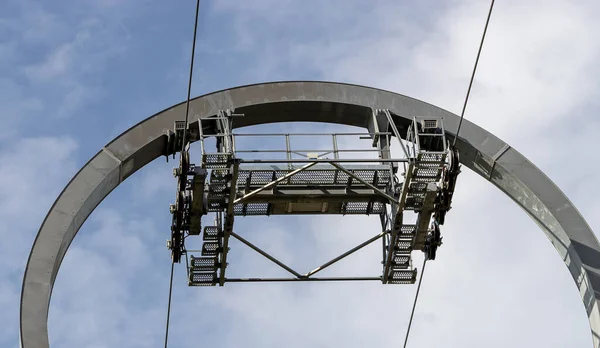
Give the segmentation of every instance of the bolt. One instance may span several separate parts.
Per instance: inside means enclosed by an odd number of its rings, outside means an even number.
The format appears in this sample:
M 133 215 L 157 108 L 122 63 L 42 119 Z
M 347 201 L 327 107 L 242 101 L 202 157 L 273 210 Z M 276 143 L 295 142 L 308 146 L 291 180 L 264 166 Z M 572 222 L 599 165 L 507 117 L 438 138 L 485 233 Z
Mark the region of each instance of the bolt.
M 171 214 L 174 214 L 176 210 L 176 205 L 174 204 L 170 204 L 169 206 L 169 210 Z

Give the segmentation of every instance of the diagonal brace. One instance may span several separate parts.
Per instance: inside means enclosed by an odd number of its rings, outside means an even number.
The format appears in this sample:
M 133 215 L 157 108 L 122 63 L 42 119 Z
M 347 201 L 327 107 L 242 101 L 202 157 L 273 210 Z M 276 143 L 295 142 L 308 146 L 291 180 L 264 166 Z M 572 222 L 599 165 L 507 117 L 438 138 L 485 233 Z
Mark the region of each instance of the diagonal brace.
M 263 256 L 279 266 L 295 276 L 299 278 L 303 276 L 278 260 L 277 259 L 261 249 L 248 241 L 234 232 L 231 232 L 231 236 L 237 239 L 241 242 L 257 252 Z
M 326 263 L 307 273 L 304 277 L 309 277 L 324 269 L 337 262 L 341 260 L 355 252 L 363 248 L 379 239 L 386 234 L 386 230 L 368 240 L 355 247 Z
M 399 204 L 399 201 L 394 198 L 378 188 L 359 177 L 338 164 L 334 162 L 330 162 L 330 164 L 339 170 L 347 174 L 356 180 L 367 186 L 375 191 L 375 193 L 379 194 L 379 195 L 384 197 L 390 201 L 396 204 Z
M 402 142 L 402 138 L 393 119 L 389 110 L 383 108 L 383 112 L 386 116 L 388 120 L 389 125 L 392 127 L 393 132 L 397 139 L 407 159 L 411 158 L 410 157 L 408 152 L 406 148 Z
M 227 259 L 229 249 L 228 245 L 230 236 L 233 231 L 233 226 L 235 217 L 233 212 L 234 208 L 234 203 L 230 200 L 228 203 L 223 227 L 223 240 L 221 262 L 221 270 L 219 280 L 220 287 L 224 285 L 225 276 L 225 272 L 228 264 Z M 233 196 L 235 192 L 239 169 L 239 159 L 234 159 L 232 176 L 231 180 L 230 197 Z
M 265 190 L 270 188 L 287 179 L 317 164 L 319 162 L 311 162 L 297 169 L 292 171 L 281 177 L 255 190 L 241 197 L 234 200 L 233 203 L 235 204 L 240 203 Z

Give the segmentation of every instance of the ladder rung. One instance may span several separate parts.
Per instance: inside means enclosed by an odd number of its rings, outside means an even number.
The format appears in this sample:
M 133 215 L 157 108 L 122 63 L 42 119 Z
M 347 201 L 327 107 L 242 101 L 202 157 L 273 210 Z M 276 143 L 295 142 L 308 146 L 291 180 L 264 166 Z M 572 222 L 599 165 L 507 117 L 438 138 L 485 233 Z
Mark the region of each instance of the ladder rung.
M 400 231 L 400 235 L 399 233 L 400 238 L 412 238 L 416 233 L 416 225 L 402 225 Z
M 392 270 L 402 270 L 408 268 L 410 265 L 410 254 L 402 255 L 395 254 L 393 258 L 391 264 Z
M 204 228 L 203 241 L 216 241 L 219 239 L 220 235 L 219 227 L 215 226 L 207 226 Z
M 201 251 L 202 256 L 216 256 L 219 254 L 221 246 L 219 242 L 204 242 L 202 248 L 202 253 Z
M 216 272 L 208 273 L 202 273 L 190 272 L 189 276 L 188 285 L 191 286 L 212 286 L 216 285 L 218 279 L 217 276 Z
M 193 257 L 193 255 L 190 259 L 190 271 L 195 273 L 212 272 L 214 273 L 217 269 L 219 265 L 217 257 Z
M 412 247 L 412 240 L 408 239 L 400 239 L 396 244 L 395 250 L 399 252 L 406 251 L 410 251 Z
M 388 279 L 388 283 L 393 284 L 411 284 L 415 283 L 416 279 L 417 271 L 415 270 L 403 270 L 399 271 L 393 271 L 390 273 L 390 277 Z

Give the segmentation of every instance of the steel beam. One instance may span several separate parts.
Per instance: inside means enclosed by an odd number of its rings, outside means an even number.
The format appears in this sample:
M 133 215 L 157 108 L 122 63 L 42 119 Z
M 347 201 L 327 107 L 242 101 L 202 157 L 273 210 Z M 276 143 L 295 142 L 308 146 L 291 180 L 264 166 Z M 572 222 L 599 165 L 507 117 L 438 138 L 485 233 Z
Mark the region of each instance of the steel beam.
M 319 282 L 327 281 L 325 282 L 342 281 L 381 281 L 381 277 L 324 277 L 320 278 L 226 278 L 225 282 L 285 282 Z
M 258 193 L 252 197 L 245 199 L 244 203 L 298 203 L 343 202 L 367 202 L 371 201 L 378 202 L 387 203 L 388 199 L 378 194 L 375 190 L 368 188 L 343 188 L 330 186 L 324 187 L 317 188 L 291 187 L 278 187 L 276 192 L 265 191 Z

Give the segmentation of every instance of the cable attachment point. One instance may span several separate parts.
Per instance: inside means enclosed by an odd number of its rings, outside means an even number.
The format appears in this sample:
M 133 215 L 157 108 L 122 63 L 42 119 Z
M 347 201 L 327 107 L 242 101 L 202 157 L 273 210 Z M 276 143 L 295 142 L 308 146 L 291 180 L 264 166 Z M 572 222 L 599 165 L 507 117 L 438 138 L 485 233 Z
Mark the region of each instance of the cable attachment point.
M 189 144 L 195 141 L 199 140 L 199 131 L 198 126 L 195 122 L 186 126 L 186 121 L 175 121 L 174 124 L 173 130 L 166 131 L 166 138 L 165 147 L 162 154 L 166 156 L 168 163 L 168 157 L 172 155 L 175 160 L 175 155 L 183 149 L 187 148 Z M 184 144 L 184 140 L 185 142 L 185 147 Z
M 185 249 L 184 244 L 185 235 L 199 235 L 201 228 L 201 217 L 207 213 L 207 209 L 204 200 L 204 185 L 208 174 L 207 170 L 189 163 L 189 153 L 186 149 L 182 154 L 179 168 L 174 168 L 174 174 L 177 179 L 177 192 L 176 203 L 169 206 L 169 210 L 172 215 L 171 234 L 171 239 L 167 245 L 171 253 L 173 262 L 179 263 L 182 255 Z
M 422 250 L 425 254 L 425 260 L 435 260 L 436 255 L 438 247 L 442 245 L 442 239 L 439 224 L 435 219 L 431 225 L 431 229 L 428 234 L 426 238 L 425 244 Z

